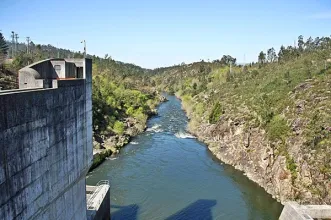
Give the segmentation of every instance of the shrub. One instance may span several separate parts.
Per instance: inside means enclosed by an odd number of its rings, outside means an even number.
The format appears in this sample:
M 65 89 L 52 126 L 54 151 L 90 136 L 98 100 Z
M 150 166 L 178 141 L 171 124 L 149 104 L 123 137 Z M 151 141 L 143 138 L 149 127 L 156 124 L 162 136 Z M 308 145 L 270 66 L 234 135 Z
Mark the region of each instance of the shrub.
M 123 122 L 118 121 L 117 120 L 114 124 L 113 130 L 116 134 L 121 135 L 124 133 L 124 127 L 125 127 Z
M 198 103 L 195 107 L 195 111 L 197 115 L 198 116 L 202 116 L 205 110 L 204 111 L 204 107 L 203 103 Z
M 223 113 L 222 108 L 219 102 L 217 102 L 214 106 L 210 115 L 209 116 L 209 122 L 213 124 L 217 122 L 222 114 Z
M 259 75 L 259 71 L 257 70 L 253 70 L 251 73 L 252 76 L 255 77 Z
M 139 107 L 134 113 L 133 115 L 135 119 L 136 118 L 140 123 L 144 123 L 142 124 L 146 123 L 147 119 L 147 115 L 145 114 L 144 113 L 142 107 Z
M 292 182 L 294 182 L 294 181 L 297 177 L 297 172 L 296 170 L 297 166 L 293 158 L 288 154 L 286 154 L 286 166 L 289 171 L 290 169 Z
M 134 110 L 132 106 L 130 107 L 126 110 L 126 114 L 132 116 L 134 114 Z
M 278 140 L 283 140 L 287 135 L 290 129 L 289 128 L 285 119 L 279 115 L 277 115 L 273 117 L 267 126 L 267 131 L 269 139 L 273 141 Z

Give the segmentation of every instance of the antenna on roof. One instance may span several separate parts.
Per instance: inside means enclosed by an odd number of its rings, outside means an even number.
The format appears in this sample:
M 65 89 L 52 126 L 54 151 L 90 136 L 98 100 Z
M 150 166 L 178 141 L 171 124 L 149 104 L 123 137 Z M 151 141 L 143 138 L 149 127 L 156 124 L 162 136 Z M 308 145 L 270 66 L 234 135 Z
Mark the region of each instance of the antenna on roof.
M 84 43 L 84 58 L 86 58 L 86 41 L 84 40 L 80 42 L 83 43 Z

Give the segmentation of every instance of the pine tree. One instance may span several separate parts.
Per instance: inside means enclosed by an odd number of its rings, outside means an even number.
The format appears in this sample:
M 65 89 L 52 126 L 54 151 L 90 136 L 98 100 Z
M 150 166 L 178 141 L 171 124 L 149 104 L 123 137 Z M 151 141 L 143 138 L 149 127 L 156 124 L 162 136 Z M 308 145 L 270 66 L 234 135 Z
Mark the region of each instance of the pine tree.
M 8 50 L 9 48 L 6 42 L 4 37 L 0 31 L 0 64 L 2 64 L 6 58 L 7 54 L 8 54 Z

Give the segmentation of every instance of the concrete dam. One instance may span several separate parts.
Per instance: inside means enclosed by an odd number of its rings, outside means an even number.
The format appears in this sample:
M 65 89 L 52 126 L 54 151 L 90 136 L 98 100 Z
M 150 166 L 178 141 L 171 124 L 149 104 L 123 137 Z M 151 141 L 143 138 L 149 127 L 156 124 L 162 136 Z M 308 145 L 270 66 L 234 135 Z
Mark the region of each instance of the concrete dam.
M 19 89 L 0 91 L 0 206 L 0 219 L 110 219 L 109 185 L 107 181 L 101 182 L 96 186 L 86 186 L 86 175 L 92 163 L 93 156 L 92 135 L 92 61 L 88 59 L 49 59 L 32 64 L 19 71 Z

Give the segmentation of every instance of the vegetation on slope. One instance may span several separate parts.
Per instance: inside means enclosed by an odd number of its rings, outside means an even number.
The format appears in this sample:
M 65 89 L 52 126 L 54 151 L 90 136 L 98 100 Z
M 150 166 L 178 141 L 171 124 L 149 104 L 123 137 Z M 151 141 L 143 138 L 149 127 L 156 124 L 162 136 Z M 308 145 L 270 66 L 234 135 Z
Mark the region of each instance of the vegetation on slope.
M 151 83 L 146 70 L 131 64 L 124 64 L 113 60 L 109 58 L 107 59 L 94 58 L 93 71 L 93 128 L 96 138 L 101 144 L 95 143 L 96 148 L 120 148 L 127 142 L 130 136 L 133 136 L 141 132 L 145 129 L 146 123 L 148 116 L 156 113 L 155 109 L 160 100 L 158 93 L 146 85 Z
M 17 87 L 16 74 L 8 69 L 6 64 L 5 61 L 8 54 L 9 47 L 2 34 L 1 32 L 0 35 L 0 90 L 3 89 L 11 89 Z
M 257 129 L 266 132 L 266 136 L 276 155 L 284 156 L 294 186 L 302 184 L 297 178 L 300 165 L 308 163 L 311 183 L 305 183 L 309 192 L 324 202 L 330 200 L 331 159 L 331 150 L 330 146 L 331 138 L 331 94 L 330 90 L 331 78 L 330 60 L 331 56 L 331 39 L 327 37 L 303 40 L 303 36 L 299 36 L 297 47 L 281 47 L 277 55 L 274 48 L 269 49 L 267 53 L 261 52 L 258 56 L 258 62 L 243 66 L 235 64 L 235 60 L 228 60 L 223 57 L 223 61 L 201 62 L 155 70 L 157 74 L 155 80 L 159 89 L 173 92 L 183 100 L 183 106 L 191 119 L 189 127 L 191 131 L 199 133 L 199 128 L 203 125 L 215 128 L 221 126 L 225 118 L 231 124 L 237 125 L 244 124 L 244 133 L 249 134 L 251 129 Z M 210 134 L 209 140 L 213 140 L 214 136 Z M 247 152 L 251 152 L 255 149 L 248 149 Z M 301 197 L 299 192 L 295 197 Z M 303 158 L 297 155 L 298 151 Z

